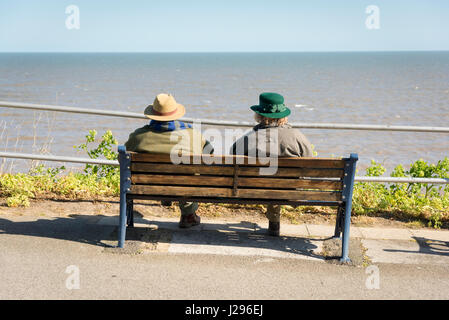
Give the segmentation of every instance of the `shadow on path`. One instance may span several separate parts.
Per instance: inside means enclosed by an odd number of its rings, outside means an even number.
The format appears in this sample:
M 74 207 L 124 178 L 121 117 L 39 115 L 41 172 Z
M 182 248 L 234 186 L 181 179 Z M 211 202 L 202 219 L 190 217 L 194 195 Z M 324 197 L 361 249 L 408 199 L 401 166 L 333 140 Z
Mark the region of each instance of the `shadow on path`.
M 318 248 L 317 244 L 324 240 L 318 239 L 312 240 L 305 238 L 287 236 L 273 237 L 266 235 L 264 230 L 260 229 L 253 223 L 246 221 L 242 221 L 238 223 L 218 224 L 205 224 L 189 229 L 178 229 L 178 222 L 164 222 L 143 220 L 138 218 L 138 220 L 145 221 L 149 226 L 140 226 L 127 229 L 127 242 L 137 242 L 141 245 L 152 245 L 157 246 L 162 243 L 173 244 L 213 246 L 244 248 L 268 249 L 323 259 L 323 257 L 313 252 Z M 52 219 L 40 219 L 32 221 L 16 221 L 0 218 L 0 235 L 6 234 L 66 240 L 103 247 L 115 247 L 117 243 L 117 226 L 97 223 L 102 218 L 114 219 L 114 217 L 85 215 L 72 215 L 68 217 L 60 217 Z M 197 229 L 199 227 L 207 230 Z
M 323 257 L 315 252 L 318 248 L 317 243 L 321 242 L 325 239 L 316 239 L 312 240 L 307 238 L 288 236 L 273 237 L 266 234 L 266 230 L 259 227 L 258 225 L 248 221 L 243 221 L 223 224 L 207 223 L 203 223 L 202 226 L 193 227 L 192 229 L 178 229 L 178 222 L 170 222 L 151 221 L 147 222 L 158 227 L 153 231 L 162 230 L 168 230 L 172 231 L 172 236 L 170 240 L 173 245 L 180 244 L 193 246 L 198 245 L 206 246 L 208 245 L 225 247 L 267 249 L 313 257 L 322 259 Z M 199 231 L 201 227 L 203 231 Z
M 428 254 L 442 256 L 449 256 L 449 242 L 447 241 L 435 240 L 422 237 L 412 237 L 418 243 L 419 247 L 418 251 L 412 250 L 403 250 L 385 249 L 385 251 L 390 252 L 413 253 Z
M 48 238 L 66 240 L 89 244 L 99 246 L 106 246 L 102 241 L 107 240 L 113 240 L 112 233 L 115 227 L 95 224 L 95 221 L 99 220 L 102 216 L 73 215 L 68 217 L 60 217 L 53 219 L 41 219 L 30 221 L 12 221 L 4 218 L 0 218 L 0 234 L 22 235 L 43 238 Z

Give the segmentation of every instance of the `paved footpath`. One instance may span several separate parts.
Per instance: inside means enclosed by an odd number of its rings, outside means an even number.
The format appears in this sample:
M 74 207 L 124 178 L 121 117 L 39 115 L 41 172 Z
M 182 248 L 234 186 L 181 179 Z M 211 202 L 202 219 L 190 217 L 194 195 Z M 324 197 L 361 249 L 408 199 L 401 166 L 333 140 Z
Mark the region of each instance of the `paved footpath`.
M 333 227 L 325 225 L 282 225 L 279 239 L 265 235 L 266 225 L 244 221 L 206 220 L 199 226 L 186 230 L 177 228 L 177 219 L 147 217 L 136 220 L 135 228 L 128 229 L 126 249 L 122 250 L 115 248 L 117 235 L 117 217 L 93 216 L 42 218 L 7 215 L 0 216 L 0 299 L 205 299 L 449 299 L 449 231 L 351 227 L 351 253 L 352 265 L 342 265 L 338 263 L 339 242 L 332 239 Z

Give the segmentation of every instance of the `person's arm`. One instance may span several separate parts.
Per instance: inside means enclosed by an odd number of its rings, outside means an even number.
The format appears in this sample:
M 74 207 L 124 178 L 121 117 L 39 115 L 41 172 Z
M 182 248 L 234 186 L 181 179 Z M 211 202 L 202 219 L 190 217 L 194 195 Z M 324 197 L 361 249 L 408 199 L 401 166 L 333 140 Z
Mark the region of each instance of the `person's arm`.
M 230 149 L 230 154 L 233 155 L 248 155 L 248 135 L 244 135 L 235 141 L 235 142 Z
M 211 154 L 211 156 L 214 152 L 214 149 L 212 145 L 208 140 L 204 139 L 203 150 L 203 154 Z
M 134 151 L 135 148 L 134 135 L 132 132 L 129 136 L 128 140 L 124 144 L 127 151 Z
M 303 133 L 298 130 L 296 132 L 296 138 L 299 148 L 301 152 L 301 157 L 313 157 L 313 148 L 311 144 L 307 138 Z
M 299 140 L 299 147 L 301 151 L 301 156 L 304 157 L 313 157 L 313 148 L 309 141 L 304 136 L 304 139 Z

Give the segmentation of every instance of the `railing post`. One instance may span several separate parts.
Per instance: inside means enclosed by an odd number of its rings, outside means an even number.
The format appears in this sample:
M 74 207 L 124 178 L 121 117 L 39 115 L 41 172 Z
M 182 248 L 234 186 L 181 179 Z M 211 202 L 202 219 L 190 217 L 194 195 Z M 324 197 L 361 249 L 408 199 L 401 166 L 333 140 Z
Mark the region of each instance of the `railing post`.
M 126 148 L 122 145 L 118 147 L 120 168 L 120 207 L 119 228 L 119 232 L 118 247 L 123 248 L 125 243 L 126 235 L 127 206 L 127 201 L 126 196 L 131 184 L 130 181 L 131 172 L 130 169 L 131 161 L 129 153 L 126 153 Z
M 340 260 L 342 262 L 350 262 L 349 255 L 350 226 L 351 213 L 352 207 L 352 199 L 354 183 L 354 179 L 356 170 L 356 163 L 358 159 L 358 155 L 351 152 L 350 158 L 346 162 L 344 172 L 344 177 L 343 182 L 344 184 L 342 197 L 345 204 L 344 222 L 342 242 L 342 256 Z

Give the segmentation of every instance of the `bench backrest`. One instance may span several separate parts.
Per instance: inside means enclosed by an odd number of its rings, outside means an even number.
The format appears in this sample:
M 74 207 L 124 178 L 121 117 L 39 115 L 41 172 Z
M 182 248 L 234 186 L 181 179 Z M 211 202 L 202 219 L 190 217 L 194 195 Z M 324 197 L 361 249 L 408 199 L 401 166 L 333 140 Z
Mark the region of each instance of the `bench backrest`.
M 127 184 L 126 189 L 128 195 L 135 198 L 152 199 L 161 199 L 166 198 L 171 200 L 184 199 L 218 202 L 276 203 L 280 204 L 301 203 L 337 205 L 344 201 L 349 183 L 352 190 L 353 174 L 355 167 L 356 155 L 344 159 L 326 158 L 278 158 L 276 174 L 266 175 L 260 169 L 267 169 L 270 164 L 266 159 L 259 159 L 242 156 L 212 156 L 206 155 L 185 157 L 182 164 L 173 164 L 170 155 L 137 153 L 129 152 L 125 154 L 122 149 L 121 156 L 122 183 Z

